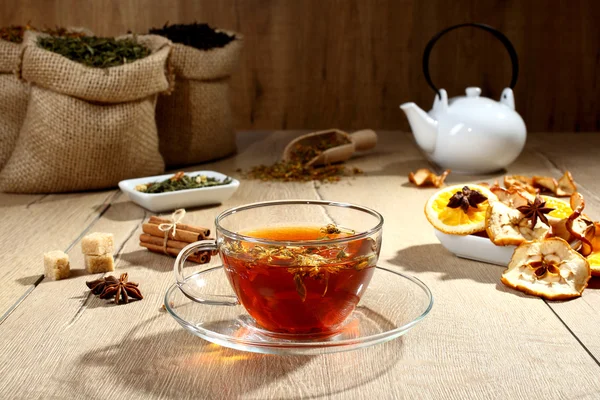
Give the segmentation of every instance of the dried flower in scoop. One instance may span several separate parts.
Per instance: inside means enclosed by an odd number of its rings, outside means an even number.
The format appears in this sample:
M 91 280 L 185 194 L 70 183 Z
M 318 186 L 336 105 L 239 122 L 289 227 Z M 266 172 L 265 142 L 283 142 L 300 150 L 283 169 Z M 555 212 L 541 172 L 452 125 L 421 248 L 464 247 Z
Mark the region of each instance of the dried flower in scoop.
M 455 208 L 460 207 L 466 214 L 470 206 L 477 209 L 477 205 L 487 200 L 487 197 L 475 190 L 470 189 L 468 186 L 464 186 L 461 191 L 456 192 L 450 199 L 446 207 Z
M 128 282 L 128 273 L 122 273 L 119 279 L 113 276 L 109 276 L 103 279 L 90 282 L 85 282 L 95 295 L 99 295 L 101 299 L 106 299 L 114 297 L 116 304 L 124 303 L 128 303 L 130 297 L 134 299 L 144 299 L 138 287 L 138 283 Z
M 527 218 L 530 218 L 532 227 L 536 227 L 537 222 L 538 217 L 544 224 L 549 225 L 548 219 L 545 214 L 547 214 L 554 210 L 553 208 L 545 207 L 546 202 L 542 200 L 538 195 L 533 202 L 528 202 L 528 204 L 516 208 Z
M 516 249 L 510 262 L 501 279 L 505 285 L 529 294 L 552 300 L 559 300 L 568 299 L 580 296 L 590 279 L 590 268 L 586 259 L 570 247 L 567 242 L 559 238 L 550 238 L 538 241 L 523 243 Z
M 409 181 L 419 187 L 434 186 L 432 187 L 438 188 L 442 187 L 446 178 L 451 171 L 449 169 L 445 170 L 442 174 L 438 176 L 433 172 L 428 169 L 424 168 L 423 169 L 419 169 L 415 172 L 410 172 L 408 176 Z

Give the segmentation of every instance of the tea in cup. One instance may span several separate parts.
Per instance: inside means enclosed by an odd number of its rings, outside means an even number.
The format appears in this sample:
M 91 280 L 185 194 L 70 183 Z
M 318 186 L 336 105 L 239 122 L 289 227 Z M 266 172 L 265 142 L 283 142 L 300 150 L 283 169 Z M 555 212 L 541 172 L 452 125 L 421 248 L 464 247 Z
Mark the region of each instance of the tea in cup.
M 216 218 L 216 241 L 206 240 L 190 244 L 178 256 L 174 267 L 179 287 L 186 296 L 197 302 L 224 305 L 241 304 L 260 327 L 272 332 L 292 334 L 330 333 L 340 327 L 355 308 L 373 276 L 379 255 L 382 234 L 383 218 L 379 213 L 365 207 L 344 203 L 309 200 L 292 200 L 258 203 L 239 207 L 225 211 Z M 182 274 L 182 267 L 188 255 L 200 251 L 218 251 L 227 277 L 237 299 L 232 302 L 193 293 Z

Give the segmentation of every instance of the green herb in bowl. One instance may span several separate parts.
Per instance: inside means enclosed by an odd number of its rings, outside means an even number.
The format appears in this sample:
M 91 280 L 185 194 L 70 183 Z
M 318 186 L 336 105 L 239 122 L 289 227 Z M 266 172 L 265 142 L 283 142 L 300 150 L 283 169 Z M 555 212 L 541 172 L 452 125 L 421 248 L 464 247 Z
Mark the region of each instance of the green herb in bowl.
M 190 176 L 181 171 L 178 172 L 172 177 L 160 182 L 153 182 L 137 185 L 134 190 L 145 193 L 153 194 L 183 190 L 209 187 L 216 186 L 226 185 L 232 182 L 232 178 L 227 177 L 222 180 L 216 178 L 203 175 Z

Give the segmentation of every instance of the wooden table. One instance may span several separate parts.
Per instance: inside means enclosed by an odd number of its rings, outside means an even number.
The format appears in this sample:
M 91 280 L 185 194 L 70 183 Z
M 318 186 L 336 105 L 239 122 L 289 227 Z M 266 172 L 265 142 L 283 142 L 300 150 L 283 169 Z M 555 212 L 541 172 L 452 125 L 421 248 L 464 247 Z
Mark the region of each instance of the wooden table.
M 407 335 L 387 343 L 356 351 L 317 356 L 275 356 L 240 352 L 213 345 L 184 331 L 161 307 L 165 291 L 173 283 L 172 258 L 149 253 L 137 245 L 142 222 L 151 215 L 116 190 L 62 195 L 22 195 L 0 194 L 0 260 L 0 398 L 171 399 L 247 399 L 330 398 L 351 399 L 434 398 L 531 399 L 600 399 L 600 279 L 593 279 L 581 298 L 566 302 L 549 302 L 508 289 L 499 282 L 503 267 L 455 258 L 438 243 L 421 209 L 434 189 L 417 189 L 407 183 L 407 172 L 427 165 L 409 134 L 398 132 L 381 132 L 377 149 L 350 162 L 366 171 L 364 175 L 334 184 L 242 182 L 241 187 L 225 205 L 189 210 L 185 220 L 194 224 L 210 224 L 217 213 L 235 205 L 270 199 L 300 198 L 350 201 L 378 209 L 386 218 L 380 264 L 417 277 L 430 287 L 436 299 L 431 314 Z M 599 134 L 531 134 L 525 151 L 507 172 L 558 176 L 570 169 L 586 199 L 588 215 L 600 220 L 600 183 L 597 169 L 600 146 Z M 145 299 L 118 307 L 90 295 L 84 281 L 97 277 L 85 274 L 79 241 L 83 235 L 96 230 L 115 233 L 117 272 L 128 272 L 132 280 L 139 282 Z M 256 132 L 239 134 L 239 155 L 203 166 L 236 176 L 236 169 L 274 161 L 284 146 L 297 132 Z M 43 279 L 43 253 L 57 248 L 66 251 L 72 260 L 72 278 L 56 282 Z M 448 183 L 477 182 L 496 178 L 450 175 Z

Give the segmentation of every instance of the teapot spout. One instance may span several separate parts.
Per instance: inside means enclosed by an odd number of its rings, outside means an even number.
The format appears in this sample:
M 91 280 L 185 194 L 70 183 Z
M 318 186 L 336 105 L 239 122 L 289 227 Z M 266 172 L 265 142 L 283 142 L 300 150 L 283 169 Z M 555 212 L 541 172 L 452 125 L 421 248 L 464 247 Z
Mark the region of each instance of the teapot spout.
M 405 113 L 407 117 L 417 144 L 422 150 L 428 153 L 432 153 L 435 150 L 437 138 L 437 130 L 438 122 L 432 118 L 424 111 L 413 102 L 401 104 L 400 107 Z

